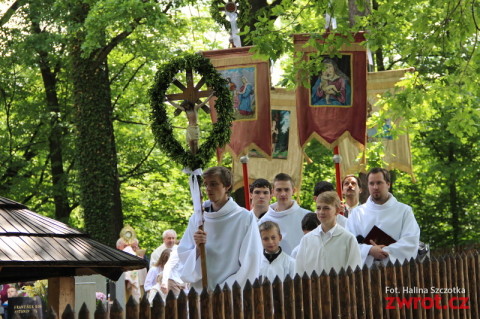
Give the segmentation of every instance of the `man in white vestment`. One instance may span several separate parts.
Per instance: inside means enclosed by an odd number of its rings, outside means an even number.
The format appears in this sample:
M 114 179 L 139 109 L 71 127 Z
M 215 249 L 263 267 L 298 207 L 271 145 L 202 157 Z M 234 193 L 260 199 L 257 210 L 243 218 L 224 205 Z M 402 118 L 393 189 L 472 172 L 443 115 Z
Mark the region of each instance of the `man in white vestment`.
M 390 185 L 390 175 L 387 170 L 379 168 L 374 168 L 367 174 L 368 187 L 370 195 L 366 203 L 354 209 L 347 220 L 347 230 L 354 234 L 361 243 L 375 225 L 395 240 L 396 242 L 386 246 L 372 241 L 367 244 L 360 243 L 361 256 L 363 263 L 370 267 L 376 261 L 386 264 L 389 260 L 393 263 L 398 259 L 401 263 L 412 258 L 416 258 L 418 250 L 420 234 L 420 229 L 414 215 L 411 207 L 398 201 L 389 191 Z
M 150 259 L 150 267 L 154 267 L 163 251 L 168 248 L 172 249 L 178 245 L 175 245 L 177 234 L 174 229 L 169 229 L 164 231 L 162 236 L 163 240 L 163 243 L 152 252 Z
M 217 284 L 223 289 L 225 283 L 231 288 L 236 281 L 242 288 L 248 279 L 252 283 L 258 277 L 262 255 L 262 245 L 256 218 L 252 213 L 237 205 L 229 195 L 232 185 L 232 173 L 224 167 L 213 167 L 206 170 L 203 175 L 207 195 L 209 200 L 204 203 L 204 231 L 198 229 L 200 214 L 193 214 L 177 249 L 178 253 L 181 272 L 181 278 L 185 283 L 189 283 L 198 291 L 202 291 L 202 273 L 199 244 L 205 244 L 207 269 L 208 289 L 214 290 Z
M 273 184 L 273 193 L 277 200 L 278 201 L 270 206 L 273 210 L 269 210 L 259 221 L 259 225 L 266 221 L 272 221 L 278 224 L 281 231 L 282 238 L 280 245 L 286 254 L 290 255 L 295 247 L 300 243 L 300 241 L 304 234 L 301 225 L 302 219 L 309 211 L 299 206 L 297 202 L 291 198 L 295 190 L 293 179 L 288 175 L 284 173 L 280 173 L 275 176 Z

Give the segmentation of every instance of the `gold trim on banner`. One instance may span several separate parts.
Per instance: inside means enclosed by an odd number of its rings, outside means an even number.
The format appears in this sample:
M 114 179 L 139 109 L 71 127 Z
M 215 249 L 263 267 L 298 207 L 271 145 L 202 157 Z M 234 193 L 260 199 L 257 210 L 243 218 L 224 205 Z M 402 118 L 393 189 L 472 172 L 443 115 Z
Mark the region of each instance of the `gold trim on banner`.
M 308 144 L 310 142 L 314 139 L 318 140 L 320 143 L 329 149 L 333 149 L 334 147 L 339 145 L 339 144 L 342 140 L 346 139 L 350 140 L 353 145 L 357 148 L 362 151 L 365 149 L 365 146 L 352 137 L 349 131 L 345 131 L 343 134 L 332 143 L 327 142 L 327 141 L 320 136 L 317 132 L 313 132 L 306 140 L 304 144 L 303 143 L 302 148 L 305 148 Z

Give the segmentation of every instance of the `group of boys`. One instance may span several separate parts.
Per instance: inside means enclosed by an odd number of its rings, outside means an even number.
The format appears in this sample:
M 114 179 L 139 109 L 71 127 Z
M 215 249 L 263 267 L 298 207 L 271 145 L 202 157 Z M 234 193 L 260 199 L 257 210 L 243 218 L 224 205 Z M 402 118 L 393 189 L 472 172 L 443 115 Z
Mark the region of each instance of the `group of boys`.
M 194 213 L 191 218 L 177 250 L 182 280 L 199 291 L 203 288 L 199 245 L 205 245 L 208 288 L 212 290 L 218 285 L 222 288 L 225 283 L 230 287 L 236 282 L 243 287 L 248 280 L 252 282 L 259 277 L 274 280 L 277 276 L 282 280 L 288 275 L 300 274 L 336 270 L 349 267 L 353 269 L 364 264 L 371 266 L 375 261 L 382 263 L 401 261 L 416 257 L 420 232 L 411 208 L 397 201 L 389 191 L 390 181 L 388 171 L 381 169 L 372 169 L 367 176 L 370 196 L 365 204 L 358 206 L 358 196 L 361 190 L 360 180 L 354 176 L 347 176 L 342 183 L 346 203 L 342 204 L 333 188 L 316 195 L 316 215 L 301 207 L 292 197 L 295 191 L 294 182 L 288 174 L 280 173 L 274 178 L 273 185 L 264 179 L 257 179 L 250 186 L 252 210 L 248 211 L 237 204 L 230 196 L 232 185 L 231 171 L 223 167 L 211 167 L 204 172 L 203 179 L 208 199 L 204 204 L 203 218 Z M 364 241 L 373 226 L 377 226 L 397 241 L 389 246 Z M 270 205 L 273 195 L 277 201 Z M 197 227 L 203 223 L 203 231 Z

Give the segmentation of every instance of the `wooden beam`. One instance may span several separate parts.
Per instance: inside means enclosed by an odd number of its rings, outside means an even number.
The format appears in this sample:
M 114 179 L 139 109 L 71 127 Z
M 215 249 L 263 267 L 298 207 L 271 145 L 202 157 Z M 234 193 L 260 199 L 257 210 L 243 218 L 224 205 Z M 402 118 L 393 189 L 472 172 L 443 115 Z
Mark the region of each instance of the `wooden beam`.
M 60 318 L 65 309 L 68 304 L 75 310 L 75 277 L 57 277 L 48 279 L 48 303 L 54 310 L 59 318 Z

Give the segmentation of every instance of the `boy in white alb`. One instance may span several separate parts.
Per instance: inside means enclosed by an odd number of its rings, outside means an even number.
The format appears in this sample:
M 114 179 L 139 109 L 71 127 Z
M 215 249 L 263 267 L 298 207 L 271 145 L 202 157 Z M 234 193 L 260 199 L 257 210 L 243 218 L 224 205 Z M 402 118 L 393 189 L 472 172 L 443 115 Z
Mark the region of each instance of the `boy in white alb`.
M 198 291 L 202 291 L 202 274 L 199 244 L 205 244 L 207 269 L 208 289 L 213 291 L 218 283 L 223 289 L 225 283 L 231 288 L 236 281 L 242 288 L 248 279 L 252 282 L 258 277 L 262 255 L 262 246 L 256 218 L 253 214 L 236 204 L 228 194 L 232 186 L 232 173 L 224 167 L 213 167 L 206 170 L 203 175 L 204 183 L 209 200 L 204 203 L 204 231 L 197 229 L 199 214 L 193 214 L 177 250 L 182 271 L 181 278 L 185 283 L 189 283 Z
M 274 210 L 270 206 L 270 202 L 272 198 L 272 187 L 269 181 L 263 178 L 259 178 L 254 181 L 249 187 L 251 201 L 251 205 L 252 209 L 251 210 L 258 219 L 262 218 L 266 213 Z
M 295 272 L 295 260 L 284 252 L 282 250 L 279 244 L 282 238 L 279 226 L 275 223 L 270 221 L 266 221 L 259 226 L 260 233 L 264 250 L 264 257 L 262 260 L 260 271 L 260 276 L 267 279 L 271 282 L 273 282 L 277 276 L 283 281 L 288 274 L 293 279 Z
M 281 230 L 282 238 L 280 245 L 286 254 L 290 255 L 292 251 L 300 242 L 304 234 L 301 227 L 301 222 L 303 218 L 309 211 L 300 207 L 296 201 L 291 199 L 295 190 L 293 180 L 289 175 L 282 173 L 275 175 L 273 186 L 273 193 L 277 200 L 277 202 L 271 205 L 272 211 L 268 211 L 259 221 L 259 225 L 266 221 L 272 221 L 278 224 Z
M 342 268 L 346 269 L 350 266 L 353 270 L 358 266 L 362 266 L 362 260 L 360 254 L 360 250 L 355 237 L 336 222 L 336 216 L 341 210 L 341 203 L 336 191 L 329 191 L 320 194 L 317 198 L 317 208 L 316 212 L 321 224 L 314 230 L 304 236 L 301 242 L 296 259 L 296 265 L 295 270 L 301 277 L 305 272 L 310 276 L 314 270 L 318 275 L 325 271 L 329 273 L 332 268 L 338 273 Z

